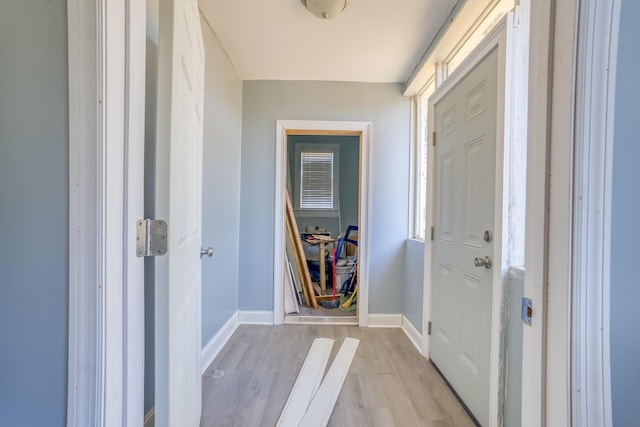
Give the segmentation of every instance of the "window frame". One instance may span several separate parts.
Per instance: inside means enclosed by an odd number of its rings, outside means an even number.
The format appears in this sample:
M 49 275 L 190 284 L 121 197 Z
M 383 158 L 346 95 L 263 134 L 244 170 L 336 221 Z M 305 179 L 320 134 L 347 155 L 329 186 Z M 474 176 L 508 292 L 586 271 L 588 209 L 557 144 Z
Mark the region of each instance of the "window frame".
M 412 154 L 412 194 L 411 198 L 412 208 L 411 212 L 412 218 L 411 223 L 410 238 L 424 242 L 427 238 L 426 210 L 428 194 L 422 192 L 427 189 L 428 165 L 426 157 L 427 149 L 429 140 L 428 131 L 427 113 L 428 109 L 428 99 L 435 91 L 437 87 L 436 82 L 436 77 L 434 74 L 427 82 L 419 93 L 413 97 L 414 119 L 414 132 Z
M 340 213 L 339 205 L 340 171 L 340 144 L 334 143 L 296 143 L 295 148 L 295 155 L 294 194 L 294 198 L 293 202 L 295 215 L 302 217 L 338 217 Z M 301 170 L 302 166 L 301 157 L 303 152 L 333 153 L 333 208 L 301 208 L 300 204 L 301 186 Z

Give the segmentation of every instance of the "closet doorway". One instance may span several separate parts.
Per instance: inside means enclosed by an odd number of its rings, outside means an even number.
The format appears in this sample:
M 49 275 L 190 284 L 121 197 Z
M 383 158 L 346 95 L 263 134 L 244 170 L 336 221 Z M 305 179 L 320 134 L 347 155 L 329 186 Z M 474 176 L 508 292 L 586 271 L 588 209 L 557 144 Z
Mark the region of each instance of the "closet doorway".
M 368 223 L 369 123 L 356 122 L 277 121 L 276 150 L 276 199 L 274 253 L 274 323 L 309 323 L 367 325 L 368 307 Z M 339 251 L 334 258 L 334 249 Z

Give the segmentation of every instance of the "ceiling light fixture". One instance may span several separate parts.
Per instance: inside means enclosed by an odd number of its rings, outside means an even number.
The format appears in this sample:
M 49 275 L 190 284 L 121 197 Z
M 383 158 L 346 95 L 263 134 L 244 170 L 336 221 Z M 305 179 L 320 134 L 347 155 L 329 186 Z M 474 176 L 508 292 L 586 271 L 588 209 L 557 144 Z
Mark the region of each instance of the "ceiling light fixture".
M 305 6 L 312 14 L 321 19 L 327 19 L 332 18 L 337 15 L 345 9 L 349 2 L 349 0 L 301 0 Z

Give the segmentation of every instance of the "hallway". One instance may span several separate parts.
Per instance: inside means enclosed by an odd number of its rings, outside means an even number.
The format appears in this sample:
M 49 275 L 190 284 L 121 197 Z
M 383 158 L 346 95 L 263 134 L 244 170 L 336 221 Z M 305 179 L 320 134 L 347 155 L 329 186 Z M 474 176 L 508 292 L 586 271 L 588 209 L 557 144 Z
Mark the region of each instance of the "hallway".
M 346 336 L 360 339 L 360 344 L 328 426 L 378 426 L 382 427 L 399 426 L 472 426 L 473 423 L 432 365 L 420 355 L 401 329 L 380 329 L 345 326 L 295 325 L 271 326 L 241 325 L 203 375 L 203 405 L 201 426 L 275 426 L 313 339 L 319 337 L 336 339 L 329 362 L 330 364 Z

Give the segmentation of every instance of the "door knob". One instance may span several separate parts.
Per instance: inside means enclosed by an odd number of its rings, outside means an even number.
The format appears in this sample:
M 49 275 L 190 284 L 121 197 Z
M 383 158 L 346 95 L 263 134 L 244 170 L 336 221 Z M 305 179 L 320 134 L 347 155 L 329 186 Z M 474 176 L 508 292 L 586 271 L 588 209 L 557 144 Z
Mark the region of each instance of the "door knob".
M 474 263 L 476 267 L 480 267 L 484 266 L 486 269 L 490 269 L 492 266 L 492 261 L 491 257 L 487 256 L 484 258 L 480 258 L 476 257 L 474 260 Z
M 204 256 L 212 257 L 213 253 L 213 248 L 211 247 L 207 247 L 209 248 L 201 248 L 200 252 L 200 256 L 201 258 Z

